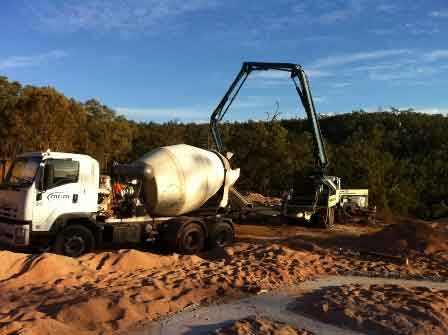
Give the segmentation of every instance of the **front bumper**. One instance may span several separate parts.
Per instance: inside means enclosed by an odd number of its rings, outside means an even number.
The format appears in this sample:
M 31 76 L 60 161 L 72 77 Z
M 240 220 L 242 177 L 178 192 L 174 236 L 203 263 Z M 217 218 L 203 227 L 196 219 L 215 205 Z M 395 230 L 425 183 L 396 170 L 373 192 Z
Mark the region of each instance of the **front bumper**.
M 30 242 L 30 226 L 22 224 L 17 224 L 1 222 L 0 218 L 0 243 L 3 243 L 7 245 L 16 247 L 23 246 L 28 246 Z

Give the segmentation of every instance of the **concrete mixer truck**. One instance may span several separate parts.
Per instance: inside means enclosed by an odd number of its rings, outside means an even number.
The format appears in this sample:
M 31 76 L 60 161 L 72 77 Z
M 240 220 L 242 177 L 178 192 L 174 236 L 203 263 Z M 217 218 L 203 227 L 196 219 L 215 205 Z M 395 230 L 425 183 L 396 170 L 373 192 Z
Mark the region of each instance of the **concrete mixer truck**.
M 110 243 L 139 243 L 147 241 L 157 241 L 171 250 L 183 253 L 195 253 L 205 249 L 232 243 L 234 238 L 234 227 L 231 219 L 223 215 L 228 203 L 229 189 L 239 177 L 239 169 L 232 169 L 229 162 L 231 156 L 182 144 L 154 149 L 132 164 L 116 164 L 112 167 L 110 176 L 102 176 L 100 181 L 100 171 L 98 162 L 90 156 L 70 153 L 52 152 L 35 152 L 22 154 L 14 160 L 4 181 L 0 186 L 0 243 L 15 247 L 38 247 L 48 249 L 58 253 L 76 257 L 96 247 Z

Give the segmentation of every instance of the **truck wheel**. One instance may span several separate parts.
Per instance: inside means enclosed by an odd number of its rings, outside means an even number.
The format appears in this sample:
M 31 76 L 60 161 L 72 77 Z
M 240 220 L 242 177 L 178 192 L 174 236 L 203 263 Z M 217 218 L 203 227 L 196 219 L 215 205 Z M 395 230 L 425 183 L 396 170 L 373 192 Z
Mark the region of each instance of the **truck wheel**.
M 234 231 L 230 223 L 222 221 L 216 223 L 213 228 L 210 234 L 209 244 L 210 248 L 223 247 L 232 244 L 234 241 Z
M 57 235 L 54 247 L 56 253 L 61 254 L 72 257 L 77 257 L 92 250 L 95 244 L 95 240 L 92 232 L 87 228 L 81 225 L 69 225 L 60 232 Z
M 185 225 L 181 227 L 177 234 L 176 238 L 177 242 L 177 248 L 180 253 L 187 254 L 194 254 L 199 252 L 204 249 L 205 241 L 204 231 L 199 224 L 193 222 Z
M 323 228 L 328 229 L 333 227 L 334 223 L 334 208 L 328 208 L 330 209 L 326 209 L 315 212 L 311 217 L 311 223 L 313 227 L 319 228 Z

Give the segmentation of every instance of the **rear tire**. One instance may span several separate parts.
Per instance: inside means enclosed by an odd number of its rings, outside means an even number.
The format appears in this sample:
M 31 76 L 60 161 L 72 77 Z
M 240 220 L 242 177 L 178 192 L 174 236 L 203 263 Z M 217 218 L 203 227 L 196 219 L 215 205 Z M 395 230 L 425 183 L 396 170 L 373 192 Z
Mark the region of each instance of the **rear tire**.
M 177 249 L 179 253 L 186 254 L 193 254 L 198 253 L 204 249 L 205 243 L 205 236 L 204 232 L 202 228 L 199 224 L 193 222 L 182 226 L 178 231 L 176 237 L 177 245 Z
M 234 241 L 234 229 L 230 223 L 224 221 L 220 221 L 215 223 L 210 233 L 209 244 L 210 248 L 224 247 L 233 243 Z
M 95 244 L 95 239 L 93 234 L 91 230 L 81 225 L 74 224 L 66 227 L 61 231 L 57 235 L 54 246 L 54 249 L 56 253 L 72 257 L 77 257 L 90 251 L 94 248 Z

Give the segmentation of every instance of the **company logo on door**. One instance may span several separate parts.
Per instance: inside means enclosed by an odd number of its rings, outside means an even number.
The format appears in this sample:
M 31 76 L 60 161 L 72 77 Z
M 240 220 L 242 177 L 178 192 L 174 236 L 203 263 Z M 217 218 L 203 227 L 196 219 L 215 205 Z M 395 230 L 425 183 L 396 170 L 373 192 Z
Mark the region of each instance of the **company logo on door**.
M 53 192 L 48 195 L 47 198 L 49 201 L 54 200 L 66 200 L 70 199 L 70 197 L 69 195 L 62 192 Z

